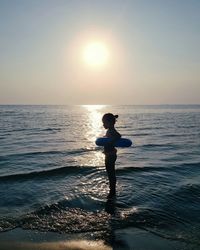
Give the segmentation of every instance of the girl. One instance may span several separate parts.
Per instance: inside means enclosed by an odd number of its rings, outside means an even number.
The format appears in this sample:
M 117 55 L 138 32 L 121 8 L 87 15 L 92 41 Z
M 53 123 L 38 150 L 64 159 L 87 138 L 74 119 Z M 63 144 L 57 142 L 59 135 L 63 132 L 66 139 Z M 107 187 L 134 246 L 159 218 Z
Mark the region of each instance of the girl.
M 102 120 L 104 128 L 107 129 L 106 136 L 107 137 L 111 138 L 111 139 L 104 147 L 105 161 L 105 165 L 108 176 L 109 182 L 110 191 L 108 195 L 108 198 L 112 198 L 116 193 L 116 179 L 115 166 L 115 162 L 117 158 L 117 151 L 115 147 L 114 146 L 115 142 L 121 137 L 120 133 L 118 133 L 114 126 L 116 121 L 116 118 L 118 118 L 118 115 L 114 115 L 111 113 L 107 113 L 103 116 Z

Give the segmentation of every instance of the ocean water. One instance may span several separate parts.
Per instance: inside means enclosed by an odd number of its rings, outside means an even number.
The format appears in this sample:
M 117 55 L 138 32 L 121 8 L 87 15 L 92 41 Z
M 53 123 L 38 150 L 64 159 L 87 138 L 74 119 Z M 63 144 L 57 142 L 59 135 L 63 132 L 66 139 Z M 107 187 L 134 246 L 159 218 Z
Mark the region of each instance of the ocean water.
M 139 228 L 147 231 L 169 240 L 182 242 L 186 245 L 186 249 L 200 249 L 200 105 L 186 106 L 117 106 L 16 106 L 0 106 L 0 233 L 17 227 L 47 232 L 72 233 L 90 233 L 95 238 L 102 239 L 112 245 L 115 240 L 115 231 L 119 229 L 126 229 Z M 106 133 L 100 120 L 105 111 L 120 115 L 115 127 L 123 136 L 133 140 L 133 146 L 129 148 L 119 148 L 116 165 L 117 183 L 117 195 L 116 200 L 110 201 L 106 199 L 109 190 L 107 177 L 104 165 L 104 156 L 101 148 L 95 146 L 95 138 Z

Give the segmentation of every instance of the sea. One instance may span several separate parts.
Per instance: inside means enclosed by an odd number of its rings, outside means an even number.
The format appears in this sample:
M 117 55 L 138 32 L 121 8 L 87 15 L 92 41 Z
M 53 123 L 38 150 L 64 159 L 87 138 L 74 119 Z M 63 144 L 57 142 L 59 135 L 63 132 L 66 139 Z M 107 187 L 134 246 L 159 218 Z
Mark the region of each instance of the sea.
M 46 105 L 0 105 L 0 234 L 18 228 L 25 230 L 36 230 L 40 232 L 53 232 L 63 234 L 88 234 L 95 239 L 101 239 L 112 246 L 117 240 L 120 245 L 120 238 L 115 236 L 118 230 L 127 230 L 131 241 L 131 230 L 138 229 L 143 230 L 167 240 L 183 243 L 186 249 L 200 249 L 200 105 L 181 105 L 141 106 L 121 105 L 117 106 L 107 105 L 76 105 L 72 106 Z M 103 148 L 95 146 L 95 138 L 105 135 L 105 130 L 102 125 L 102 115 L 108 112 L 119 115 L 116 127 L 123 137 L 131 139 L 134 144 L 128 148 L 118 148 L 116 165 L 117 185 L 117 194 L 115 199 L 106 199 L 109 191 L 107 175 L 105 170 Z

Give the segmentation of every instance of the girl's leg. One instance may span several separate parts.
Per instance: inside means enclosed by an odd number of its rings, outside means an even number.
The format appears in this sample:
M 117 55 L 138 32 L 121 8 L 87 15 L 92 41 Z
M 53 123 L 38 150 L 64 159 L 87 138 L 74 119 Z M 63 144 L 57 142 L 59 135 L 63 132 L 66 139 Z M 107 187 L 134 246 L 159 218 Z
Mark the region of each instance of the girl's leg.
M 115 195 L 116 191 L 116 178 L 115 167 L 115 163 L 117 156 L 115 155 L 107 155 L 105 159 L 105 164 L 108 176 L 110 189 L 110 195 Z

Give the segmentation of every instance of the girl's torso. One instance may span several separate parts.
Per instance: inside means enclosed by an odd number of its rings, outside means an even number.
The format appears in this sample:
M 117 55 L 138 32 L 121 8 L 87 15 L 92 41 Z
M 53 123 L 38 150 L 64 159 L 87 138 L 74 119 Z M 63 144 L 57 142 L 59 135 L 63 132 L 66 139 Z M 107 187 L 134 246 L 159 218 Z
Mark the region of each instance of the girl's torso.
M 106 137 L 113 139 L 117 138 L 121 136 L 115 129 L 116 128 L 111 128 L 113 129 L 108 129 L 106 133 Z M 104 153 L 107 154 L 111 155 L 112 153 L 112 155 L 117 153 L 117 149 L 112 145 L 114 144 L 107 144 L 109 145 L 105 145 L 104 148 Z

